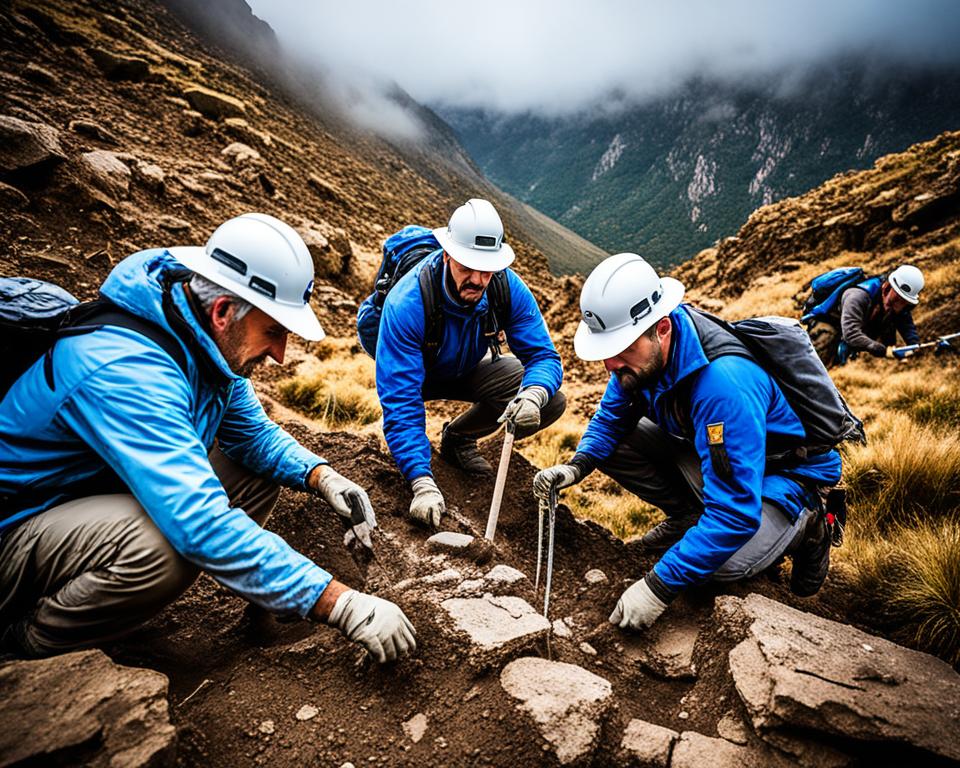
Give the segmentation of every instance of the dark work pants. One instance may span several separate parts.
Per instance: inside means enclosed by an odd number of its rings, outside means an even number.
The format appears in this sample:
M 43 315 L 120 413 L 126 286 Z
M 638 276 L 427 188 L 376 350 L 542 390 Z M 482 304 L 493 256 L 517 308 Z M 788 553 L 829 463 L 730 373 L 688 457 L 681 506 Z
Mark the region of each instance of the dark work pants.
M 17 645 L 30 656 L 45 656 L 90 646 L 121 636 L 153 617 L 188 588 L 198 576 L 199 569 L 177 554 L 132 494 L 110 494 L 71 500 L 27 519 L 0 539 L 0 634 L 10 630 Z M 233 506 L 243 509 L 262 526 L 279 497 L 279 486 L 250 472 L 214 448 L 209 459 Z
M 632 433 L 620 443 L 614 454 L 598 468 L 632 493 L 662 510 L 669 517 L 699 516 L 703 511 L 703 480 L 699 456 L 691 442 L 670 435 L 648 419 L 642 418 Z M 794 522 L 776 505 L 764 500 L 761 509 L 761 523 L 756 533 L 715 572 L 713 578 L 722 581 L 731 581 L 749 577 L 767 568 L 781 556 L 790 552 L 802 540 L 805 527 L 814 512 L 805 508 Z
M 464 401 L 474 404 L 454 419 L 449 425 L 450 431 L 474 438 L 481 438 L 494 432 L 499 426 L 497 421 L 510 401 L 516 396 L 520 388 L 524 370 L 519 360 L 514 355 L 503 355 L 493 362 L 488 354 L 471 373 L 459 380 L 443 380 L 433 381 L 428 378 L 423 387 L 423 401 L 440 399 Z M 560 419 L 566 407 L 566 400 L 562 392 L 558 391 L 541 410 L 540 430 Z

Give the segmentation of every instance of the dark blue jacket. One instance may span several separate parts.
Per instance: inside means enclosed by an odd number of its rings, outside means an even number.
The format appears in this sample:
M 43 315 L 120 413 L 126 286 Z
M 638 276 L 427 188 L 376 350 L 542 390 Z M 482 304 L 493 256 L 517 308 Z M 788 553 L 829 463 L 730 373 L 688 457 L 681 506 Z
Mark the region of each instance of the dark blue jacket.
M 435 268 L 442 257 L 441 249 L 418 264 L 397 283 L 387 296 L 384 305 L 376 354 L 376 383 L 384 417 L 384 432 L 387 443 L 401 471 L 408 480 L 432 474 L 430 466 L 430 444 L 425 432 L 424 384 L 427 378 L 432 382 L 451 382 L 467 376 L 488 352 L 488 344 L 483 335 L 483 321 L 488 310 L 487 294 L 474 306 L 463 306 L 443 291 L 442 311 L 444 324 L 441 344 L 434 364 L 428 372 L 424 368 L 423 346 L 425 333 L 425 320 L 418 275 L 423 268 Z M 525 367 L 521 387 L 541 386 L 552 396 L 559 390 L 562 380 L 562 365 L 535 300 L 529 289 L 512 270 L 506 269 L 511 299 L 511 316 L 504 329 L 510 349 Z
M 645 415 L 672 435 L 691 438 L 702 463 L 704 511 L 697 524 L 655 564 L 656 574 L 667 587 L 676 591 L 707 580 L 721 565 L 755 534 L 760 524 L 762 498 L 776 504 L 794 521 L 808 503 L 808 491 L 796 478 L 810 479 L 814 484 L 832 485 L 839 481 L 841 466 L 839 454 L 834 451 L 767 472 L 767 442 L 774 439 L 779 445 L 795 437 L 799 445 L 805 433 L 801 423 L 772 377 L 750 359 L 729 355 L 708 362 L 687 310 L 682 306 L 670 314 L 673 327 L 670 353 L 666 369 L 654 387 L 638 400 L 631 400 L 612 374 L 600 404 L 578 445 L 577 453 L 588 454 L 596 463 L 602 463 Z M 723 422 L 723 439 L 732 470 L 730 480 L 717 476 L 709 450 L 707 425 Z M 679 398 L 689 415 L 689 425 L 681 424 L 672 403 Z M 679 393 L 681 383 L 689 395 Z

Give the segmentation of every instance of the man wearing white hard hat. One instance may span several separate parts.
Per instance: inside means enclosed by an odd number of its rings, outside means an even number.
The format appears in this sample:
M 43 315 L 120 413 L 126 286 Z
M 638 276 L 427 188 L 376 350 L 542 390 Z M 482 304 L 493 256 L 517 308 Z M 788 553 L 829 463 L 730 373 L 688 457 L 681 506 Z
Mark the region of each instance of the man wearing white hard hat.
M 504 229 L 499 215 L 489 201 L 473 198 L 454 212 L 447 226 L 432 231 L 440 247 L 417 264 L 390 289 L 384 301 L 376 350 L 376 383 L 384 415 L 384 432 L 389 448 L 414 492 L 409 514 L 414 520 L 436 527 L 445 509 L 443 497 L 431 470 L 431 446 L 425 432 L 425 401 L 436 399 L 461 400 L 473 405 L 444 427 L 440 447 L 441 458 L 471 474 L 489 474 L 492 468 L 477 450 L 477 439 L 495 432 L 500 422 L 510 421 L 517 438 L 523 438 L 552 423 L 564 412 L 565 400 L 560 390 L 563 368 L 535 299 L 523 281 L 510 268 L 515 252 L 504 240 Z M 513 355 L 500 354 L 497 338 L 502 331 Z M 432 313 L 424 310 L 428 303 L 433 305 Z
M 799 595 L 815 594 L 824 580 L 829 562 L 830 538 L 817 496 L 817 487 L 838 482 L 841 462 L 835 449 L 812 458 L 767 461 L 774 445 L 780 451 L 804 440 L 804 428 L 774 379 L 735 344 L 740 343 L 717 323 L 696 320 L 696 310 L 682 302 L 685 288 L 676 280 L 661 276 L 638 255 L 626 253 L 607 258 L 587 277 L 581 295 L 582 320 L 575 337 L 576 354 L 586 361 L 602 361 L 610 377 L 603 397 L 570 462 L 542 470 L 535 476 L 534 491 L 540 497 L 576 483 L 597 467 L 628 490 L 664 511 L 668 518 L 640 540 L 648 551 L 664 553 L 651 571 L 624 592 L 609 620 L 632 629 L 651 625 L 682 590 L 708 580 L 736 580 L 756 574 L 787 553 L 793 558 L 792 589 Z M 729 350 L 716 357 L 706 354 L 722 344 Z
M 59 335 L 49 355 L 40 358 L 17 379 L 0 404 L 0 651 L 26 657 L 44 656 L 99 644 L 136 628 L 181 594 L 202 570 L 255 605 L 274 613 L 327 622 L 385 662 L 415 647 L 413 627 L 396 604 L 349 589 L 262 526 L 284 486 L 318 494 L 364 535 L 377 523 L 366 492 L 301 445 L 267 417 L 247 377 L 267 357 L 283 362 L 288 332 L 316 341 L 325 335 L 309 303 L 315 270 L 307 246 L 292 228 L 270 215 L 246 214 L 223 222 L 204 247 L 160 248 L 137 253 L 118 263 L 100 289 L 102 304 L 80 307 L 89 319 Z
M 897 334 L 903 339 L 904 345 L 919 344 L 920 340 L 912 315 L 912 310 L 919 302 L 919 295 L 924 285 L 924 278 L 921 270 L 912 265 L 902 265 L 891 272 L 886 279 L 881 276 L 871 278 L 844 291 L 839 302 L 839 316 L 840 336 L 845 348 L 845 358 L 863 351 L 877 357 L 895 358 L 899 356 L 895 350 Z

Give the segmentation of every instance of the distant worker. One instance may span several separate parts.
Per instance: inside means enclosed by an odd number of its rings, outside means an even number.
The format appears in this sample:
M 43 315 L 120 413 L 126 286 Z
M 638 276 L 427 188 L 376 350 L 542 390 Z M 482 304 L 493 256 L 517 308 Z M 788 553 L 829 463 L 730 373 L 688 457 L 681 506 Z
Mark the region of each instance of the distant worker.
M 442 428 L 440 458 L 470 474 L 491 474 L 492 466 L 478 451 L 477 440 L 496 431 L 500 422 L 511 421 L 517 438 L 527 437 L 557 420 L 566 408 L 561 391 L 562 365 L 532 292 L 509 267 L 516 257 L 504 238 L 504 228 L 495 207 L 483 199 L 471 199 L 452 214 L 447 227 L 431 230 L 410 225 L 387 240 L 376 290 L 358 311 L 358 332 L 365 348 L 376 357 L 376 385 L 383 411 L 383 427 L 387 444 L 414 493 L 408 513 L 413 520 L 436 527 L 446 507 L 431 470 L 431 447 L 425 431 L 425 401 L 439 399 L 467 401 L 473 405 Z M 513 354 L 501 354 L 499 338 L 502 332 Z
M 803 319 L 819 356 L 827 367 L 844 363 L 861 352 L 867 352 L 875 357 L 900 358 L 910 356 L 911 351 L 897 351 L 896 344 L 898 332 L 905 345 L 919 344 L 919 338 L 912 316 L 912 309 L 919 303 L 919 295 L 924 286 L 924 278 L 920 269 L 911 265 L 903 265 L 895 269 L 885 280 L 882 276 L 864 278 L 863 271 L 857 268 L 841 268 L 821 275 L 813 282 L 814 294 L 808 301 Z M 818 290 L 818 280 L 824 287 Z M 837 284 L 831 288 L 831 280 Z
M 623 627 L 638 628 L 651 625 L 681 591 L 709 580 L 732 581 L 754 576 L 787 554 L 793 558 L 791 586 L 796 595 L 809 596 L 817 592 L 827 575 L 831 537 L 819 499 L 820 488 L 838 483 L 842 464 L 836 450 L 800 459 L 806 430 L 773 377 L 752 359 L 736 336 L 713 319 L 682 303 L 685 288 L 671 277 L 660 278 L 652 266 L 635 254 L 623 253 L 601 261 L 584 283 L 580 304 L 583 317 L 574 340 L 577 356 L 588 361 L 602 361 L 610 377 L 604 394 L 570 462 L 541 470 L 534 479 L 534 492 L 540 497 L 577 483 L 597 467 L 632 493 L 663 510 L 667 518 L 640 539 L 647 551 L 665 552 L 650 572 L 624 592 L 609 620 Z
M 315 270 L 305 243 L 291 227 L 266 214 L 245 214 L 221 224 L 203 247 L 152 249 L 129 256 L 115 267 L 99 291 L 112 309 L 89 331 L 58 337 L 47 365 L 42 357 L 21 374 L 0 403 L 0 651 L 23 657 L 40 657 L 99 644 L 135 629 L 184 592 L 202 570 L 239 595 L 273 613 L 312 619 L 332 625 L 383 662 L 415 648 L 415 630 L 396 604 L 347 588 L 262 525 L 278 499 L 281 485 L 318 494 L 349 522 L 372 529 L 377 524 L 367 493 L 300 444 L 266 416 L 248 377 L 267 356 L 282 363 L 289 331 L 314 341 L 325 335 L 309 304 Z

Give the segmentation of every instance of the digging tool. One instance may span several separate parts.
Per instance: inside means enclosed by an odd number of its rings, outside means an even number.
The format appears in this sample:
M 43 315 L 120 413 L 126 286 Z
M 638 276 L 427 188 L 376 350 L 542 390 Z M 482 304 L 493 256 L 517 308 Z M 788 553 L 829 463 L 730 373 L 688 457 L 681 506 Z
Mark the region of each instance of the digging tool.
M 492 500 L 485 533 L 485 538 L 492 542 L 495 535 L 500 509 L 514 441 L 514 434 L 515 426 L 508 420 L 505 424 L 504 440 L 497 472 Z
M 538 537 L 537 560 L 535 583 L 535 593 L 539 593 L 539 582 L 542 560 L 543 538 L 543 524 L 545 513 L 548 519 L 548 544 L 543 616 L 548 619 L 549 602 L 552 582 L 553 561 L 555 534 L 556 511 L 559 490 L 553 485 L 550 490 L 548 499 L 539 501 L 538 512 Z
M 934 348 L 934 353 L 937 355 L 947 352 L 957 352 L 959 349 L 950 342 L 960 339 L 960 333 L 954 333 L 949 335 L 939 336 L 933 341 L 922 343 L 897 347 L 893 349 L 893 356 L 899 359 L 903 359 L 930 348 Z

